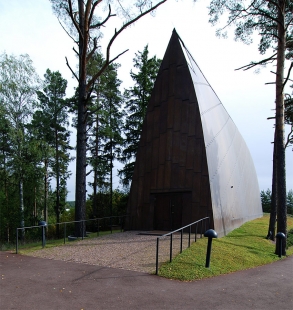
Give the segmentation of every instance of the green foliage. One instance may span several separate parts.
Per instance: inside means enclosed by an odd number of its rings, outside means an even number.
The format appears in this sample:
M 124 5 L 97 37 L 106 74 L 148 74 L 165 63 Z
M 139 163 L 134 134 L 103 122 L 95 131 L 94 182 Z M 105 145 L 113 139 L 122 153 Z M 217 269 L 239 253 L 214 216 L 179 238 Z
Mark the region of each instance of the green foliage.
M 284 104 L 285 102 L 285 124 L 289 125 L 291 128 L 289 134 L 287 135 L 287 139 L 285 147 L 288 147 L 289 145 L 293 146 L 293 99 L 292 95 L 288 94 L 286 94 Z M 289 87 L 293 88 L 293 84 Z M 292 47 L 292 54 L 293 52 L 293 46 Z M 293 43 L 291 44 L 293 45 Z
M 39 79 L 28 55 L 15 56 L 4 53 L 0 55 L 0 110 L 1 114 L 0 137 L 0 146 L 1 150 L 0 163 L 0 192 L 2 192 L 2 202 L 0 206 L 2 218 L 1 219 L 0 237 L 1 241 L 5 240 L 9 242 L 14 236 L 16 227 L 27 225 L 34 225 L 36 218 L 36 210 L 39 206 L 36 197 L 40 187 L 40 154 L 37 141 L 30 138 L 28 126 L 36 101 L 36 91 L 39 85 Z
M 271 207 L 271 190 L 269 189 L 265 190 L 267 191 L 262 190 L 260 194 L 261 198 L 261 200 L 262 208 L 263 212 L 270 213 Z
M 92 97 L 91 104 L 89 108 L 90 112 L 88 120 L 88 129 L 89 137 L 87 145 L 90 155 L 88 161 L 94 173 L 93 181 L 88 184 L 93 187 L 94 191 L 98 188 L 101 190 L 107 190 L 113 187 L 112 182 L 112 171 L 114 164 L 114 160 L 119 156 L 121 145 L 123 140 L 122 135 L 123 115 L 121 107 L 122 102 L 122 98 L 120 90 L 121 81 L 119 80 L 117 71 L 120 66 L 117 64 L 110 64 L 103 74 L 99 77 L 92 90 Z M 88 74 L 90 79 L 95 70 L 103 65 L 104 60 L 100 53 L 96 53 L 90 61 L 88 65 Z
M 293 245 L 293 229 L 291 229 L 288 231 L 287 238 L 287 242 L 286 244 L 287 248 L 292 247 Z
M 122 179 L 123 186 L 128 187 L 131 181 L 134 168 L 134 164 L 142 129 L 142 126 L 146 111 L 154 85 L 155 81 L 161 62 L 161 60 L 156 58 L 156 56 L 149 58 L 148 46 L 145 46 L 143 51 L 135 54 L 135 58 L 133 60 L 136 73 L 131 70 L 130 74 L 135 86 L 125 91 L 124 95 L 125 101 L 125 110 L 127 115 L 124 127 L 124 133 L 126 137 L 124 143 L 120 161 L 126 165 L 119 171 L 119 175 Z
M 33 133 L 35 138 L 39 141 L 40 148 L 42 152 L 42 160 L 44 164 L 44 173 L 46 176 L 46 187 L 49 188 L 49 176 L 56 180 L 56 188 L 54 193 L 55 197 L 55 207 L 56 221 L 60 222 L 60 215 L 65 209 L 65 201 L 67 192 L 66 187 L 66 181 L 70 175 L 68 171 L 68 166 L 71 159 L 69 151 L 72 149 L 70 145 L 70 132 L 67 128 L 69 124 L 68 119 L 68 109 L 67 100 L 64 99 L 66 93 L 67 81 L 63 78 L 59 72 L 51 72 L 48 68 L 44 76 L 45 78 L 43 85 L 43 90 L 37 92 L 39 102 L 38 105 L 38 110 L 34 113 L 30 128 Z M 46 189 L 43 194 L 46 200 L 47 198 Z
M 264 55 L 266 51 L 271 48 L 275 49 L 278 38 L 277 33 L 278 21 L 278 10 L 279 6 L 278 1 L 248 0 L 245 1 L 241 0 L 226 1 L 218 0 L 211 0 L 209 7 L 210 22 L 214 25 L 218 23 L 222 14 L 228 13 L 228 18 L 225 26 L 217 30 L 217 35 L 221 35 L 225 37 L 227 34 L 227 26 L 235 25 L 235 39 L 248 44 L 252 42 L 252 34 L 256 31 L 260 35 L 259 48 L 259 52 Z M 293 6 L 292 1 L 285 1 L 285 10 L 284 8 L 285 24 L 287 27 L 287 36 L 292 38 L 292 12 Z M 287 58 L 289 59 L 293 57 L 288 44 L 288 51 Z M 271 63 L 272 59 L 269 60 Z
M 270 213 L 271 205 L 271 190 L 269 189 L 265 190 L 267 191 L 262 190 L 260 194 L 263 212 Z M 293 190 L 291 189 L 290 189 L 287 194 L 287 213 L 289 214 L 293 214 Z
M 164 263 L 159 270 L 159 275 L 165 277 L 185 281 L 189 281 L 206 278 L 229 273 L 271 263 L 280 259 L 275 253 L 275 245 L 269 240 L 265 239 L 267 228 L 267 223 L 270 216 L 266 215 L 262 218 L 258 219 L 246 223 L 239 228 L 234 230 L 225 237 L 213 239 L 210 268 L 205 268 L 205 264 L 207 243 L 207 238 L 200 239 L 189 248 L 185 250 L 179 255 L 173 259 L 172 263 Z M 293 218 L 288 218 L 288 227 L 293 228 Z M 293 255 L 293 249 L 292 247 L 287 250 L 287 255 Z
M 293 215 L 293 191 L 292 189 L 290 190 L 289 191 L 287 195 L 287 213 Z
M 98 218 L 106 217 L 111 215 L 111 196 L 109 191 L 99 191 L 96 196 L 97 207 L 96 214 L 94 214 L 93 205 L 93 195 L 90 195 L 90 199 L 87 202 L 87 218 L 90 219 L 97 217 Z M 124 192 L 118 189 L 114 189 L 112 195 L 112 215 L 117 216 L 126 214 L 127 205 L 128 197 L 128 192 Z
M 28 55 L 10 56 L 3 53 L 0 58 L 0 168 L 0 243 L 14 242 L 16 227 L 37 225 L 40 219 L 54 222 L 59 221 L 58 216 L 64 211 L 66 194 L 66 180 L 69 175 L 67 169 L 69 161 L 69 133 L 66 128 L 68 115 L 67 103 L 64 99 L 67 82 L 61 76 L 59 72 L 52 72 L 48 69 L 45 75 L 45 79 L 42 85 L 44 90 L 40 91 L 40 81 Z M 57 180 L 60 189 L 55 191 L 59 194 L 59 198 L 54 198 L 49 184 L 53 176 Z M 33 231 L 28 231 L 26 238 L 34 238 Z M 45 215 L 50 212 L 49 218 Z

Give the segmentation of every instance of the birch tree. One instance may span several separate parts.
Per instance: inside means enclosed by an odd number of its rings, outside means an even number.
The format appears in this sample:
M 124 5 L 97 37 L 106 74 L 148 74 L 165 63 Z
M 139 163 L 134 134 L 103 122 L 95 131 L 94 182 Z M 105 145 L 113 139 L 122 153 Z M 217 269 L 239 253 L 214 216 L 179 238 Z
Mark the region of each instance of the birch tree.
M 17 57 L 13 55 L 8 55 L 4 52 L 0 57 L 0 101 L 9 125 L 8 133 L 10 142 L 10 169 L 14 174 L 17 180 L 19 189 L 19 203 L 20 227 L 24 227 L 24 200 L 23 185 L 25 174 L 25 166 L 28 147 L 26 137 L 26 126 L 30 120 L 36 99 L 36 94 L 39 84 L 39 79 L 32 64 L 31 58 L 27 55 L 21 55 Z

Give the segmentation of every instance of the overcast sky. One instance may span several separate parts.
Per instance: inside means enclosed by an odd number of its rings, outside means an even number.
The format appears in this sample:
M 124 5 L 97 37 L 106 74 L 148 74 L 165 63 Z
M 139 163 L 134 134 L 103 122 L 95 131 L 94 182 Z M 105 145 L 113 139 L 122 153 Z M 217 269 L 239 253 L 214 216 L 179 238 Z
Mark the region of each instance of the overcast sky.
M 220 39 L 215 36 L 216 27 L 212 27 L 208 22 L 208 13 L 207 9 L 208 1 L 200 0 L 195 3 L 191 0 L 169 0 L 158 9 L 154 16 L 147 16 L 140 20 L 136 24 L 125 30 L 115 42 L 111 53 L 113 57 L 125 50 L 130 50 L 116 61 L 122 65 L 119 71 L 119 78 L 123 81 L 122 89 L 131 86 L 129 74 L 132 67 L 132 60 L 136 51 L 142 51 L 145 45 L 149 46 L 150 56 L 163 57 L 173 29 L 175 28 L 232 118 L 246 142 L 253 158 L 258 178 L 260 190 L 271 188 L 272 162 L 273 121 L 266 118 L 274 115 L 274 86 L 264 84 L 274 80 L 274 76 L 269 72 L 275 68 L 264 68 L 257 74 L 252 70 L 246 72 L 234 70 L 252 61 L 262 59 L 257 50 L 258 36 L 254 36 L 257 41 L 250 45 L 234 41 L 232 29 L 228 39 Z M 67 96 L 72 95 L 77 84 L 66 65 L 65 56 L 69 59 L 71 66 L 76 68 L 76 58 L 72 49 L 74 44 L 61 27 L 57 19 L 53 14 L 49 0 L 14 0 L 6 1 L 0 0 L 0 54 L 4 51 L 9 54 L 19 55 L 26 53 L 30 56 L 38 73 L 42 78 L 47 68 L 53 71 L 59 71 L 68 82 Z M 293 189 L 293 152 L 290 148 L 286 152 L 287 190 Z M 121 22 L 118 17 L 113 17 L 104 31 L 105 35 L 101 43 L 103 52 L 108 39 L 114 32 L 115 27 L 119 28 Z M 68 200 L 74 200 L 74 162 L 69 166 L 73 174 L 68 183 Z M 118 186 L 120 181 L 116 178 L 114 185 Z

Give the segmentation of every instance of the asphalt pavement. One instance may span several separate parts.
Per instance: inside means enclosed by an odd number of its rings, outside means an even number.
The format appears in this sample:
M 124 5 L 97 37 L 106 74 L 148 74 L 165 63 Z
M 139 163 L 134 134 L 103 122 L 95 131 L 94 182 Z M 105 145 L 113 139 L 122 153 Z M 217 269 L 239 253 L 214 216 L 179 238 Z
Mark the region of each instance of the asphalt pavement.
M 102 309 L 186 309 L 213 310 L 246 310 L 251 309 L 262 310 L 293 310 L 293 256 L 281 260 L 271 264 L 247 270 L 203 280 L 191 282 L 183 282 L 166 279 L 158 276 L 138 272 L 71 262 L 31 257 L 7 252 L 0 252 L 0 270 L 1 275 L 0 290 L 0 309 L 29 309 L 47 310 L 59 309 L 82 310 Z

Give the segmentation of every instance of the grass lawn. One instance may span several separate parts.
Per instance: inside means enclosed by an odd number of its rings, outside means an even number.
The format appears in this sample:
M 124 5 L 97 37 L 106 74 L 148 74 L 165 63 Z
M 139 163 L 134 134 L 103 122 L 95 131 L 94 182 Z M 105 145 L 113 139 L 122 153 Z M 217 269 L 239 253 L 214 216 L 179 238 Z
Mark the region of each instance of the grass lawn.
M 189 281 L 201 279 L 229 273 L 271 263 L 280 259 L 275 253 L 275 244 L 265 238 L 267 234 L 269 219 L 269 214 L 265 214 L 262 218 L 251 221 L 246 223 L 239 228 L 234 230 L 226 236 L 218 239 L 213 239 L 210 266 L 210 268 L 205 268 L 206 253 L 207 245 L 207 238 L 199 239 L 174 259 L 171 263 L 164 263 L 159 270 L 159 275 L 163 277 L 185 281 Z M 293 228 L 293 217 L 288 217 L 287 223 L 288 225 L 288 231 Z M 293 245 L 287 251 L 287 255 L 293 255 Z

